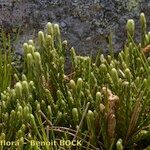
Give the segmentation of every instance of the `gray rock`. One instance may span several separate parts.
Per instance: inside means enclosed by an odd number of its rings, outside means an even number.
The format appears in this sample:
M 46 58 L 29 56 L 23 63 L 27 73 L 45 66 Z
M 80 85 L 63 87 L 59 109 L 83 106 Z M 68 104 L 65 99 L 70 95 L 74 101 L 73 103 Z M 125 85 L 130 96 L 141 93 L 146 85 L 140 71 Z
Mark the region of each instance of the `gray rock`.
M 56 22 L 60 24 L 63 39 L 67 39 L 70 47 L 74 46 L 78 53 L 86 55 L 91 54 L 95 54 L 101 47 L 104 51 L 108 51 L 108 42 L 107 37 L 111 30 L 114 35 L 113 39 L 115 50 L 117 51 L 121 50 L 125 38 L 125 25 L 127 20 L 131 18 L 135 19 L 137 23 L 137 35 L 140 29 L 139 24 L 138 18 L 141 11 L 145 13 L 150 26 L 150 15 L 149 11 L 150 7 L 150 0 L 130 0 L 132 1 L 124 0 L 62 0 L 0 0 L 0 24 L 8 32 L 12 33 L 14 28 L 21 28 L 20 37 L 18 38 L 18 42 L 15 42 L 14 45 L 17 51 L 22 51 L 22 45 L 24 42 L 32 37 L 37 36 L 37 34 L 33 34 L 34 32 L 36 33 L 40 30 L 43 29 L 47 22 Z

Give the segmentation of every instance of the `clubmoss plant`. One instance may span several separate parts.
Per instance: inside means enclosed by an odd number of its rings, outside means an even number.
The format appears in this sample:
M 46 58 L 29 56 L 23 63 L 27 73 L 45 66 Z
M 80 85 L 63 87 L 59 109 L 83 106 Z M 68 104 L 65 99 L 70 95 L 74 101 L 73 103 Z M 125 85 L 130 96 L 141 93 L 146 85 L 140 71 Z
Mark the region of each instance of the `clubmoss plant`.
M 64 69 L 66 58 L 66 50 L 67 42 L 61 40 L 60 28 L 57 24 L 47 23 L 45 31 L 39 31 L 37 45 L 32 39 L 23 45 L 24 51 L 24 55 L 23 70 L 20 74 L 12 71 L 8 66 L 12 63 L 7 57 L 9 57 L 9 52 L 4 55 L 1 54 L 0 63 L 0 87 L 1 94 L 0 101 L 0 140 L 18 142 L 19 144 L 9 146 L 4 144 L 0 145 L 0 148 L 5 150 L 9 148 L 22 150 L 27 149 L 41 150 L 74 149 L 80 150 L 85 149 L 89 150 L 106 149 L 112 150 L 115 149 L 119 150 L 126 149 L 143 149 L 149 146 L 150 132 L 150 118 L 149 114 L 150 108 L 150 64 L 149 57 L 144 55 L 143 48 L 149 44 L 150 38 L 149 33 L 146 28 L 145 14 L 141 13 L 141 25 L 143 38 L 141 39 L 141 43 L 137 43 L 134 39 L 135 28 L 133 20 L 129 20 L 126 25 L 127 33 L 127 41 L 123 50 L 115 57 L 111 50 L 111 55 L 105 56 L 99 53 L 94 61 L 91 56 L 78 56 L 73 48 L 70 50 L 72 66 L 71 76 L 65 73 Z M 77 145 L 66 144 L 61 146 L 60 140 L 80 140 L 81 144 Z M 5 59 L 1 59 L 3 55 Z M 49 144 L 52 140 L 53 144 Z M 43 144 L 47 142 L 48 144 Z

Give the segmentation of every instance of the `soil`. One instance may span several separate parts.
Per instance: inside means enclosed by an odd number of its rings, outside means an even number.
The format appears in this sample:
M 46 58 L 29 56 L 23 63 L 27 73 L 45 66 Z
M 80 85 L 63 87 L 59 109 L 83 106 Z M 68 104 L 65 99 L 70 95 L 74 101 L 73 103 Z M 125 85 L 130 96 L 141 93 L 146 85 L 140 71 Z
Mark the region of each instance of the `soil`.
M 0 24 L 8 33 L 12 34 L 13 38 L 13 44 L 18 54 L 22 54 L 22 44 L 30 39 L 37 37 L 37 32 L 43 29 L 47 22 L 57 23 L 60 25 L 62 34 L 62 39 L 66 39 L 69 43 L 69 47 L 74 47 L 77 53 L 81 55 L 87 55 L 91 54 L 95 55 L 101 48 L 105 52 L 109 51 L 108 42 L 108 37 L 111 32 L 113 35 L 113 39 L 114 47 L 115 51 L 120 51 L 122 48 L 125 41 L 126 32 L 125 31 L 125 26 L 128 19 L 132 18 L 135 20 L 137 35 L 139 37 L 140 29 L 139 16 L 141 12 L 144 12 L 146 16 L 148 22 L 146 23 L 150 26 L 150 0 L 130 0 L 132 1 L 124 0 L 0 0 Z M 19 37 L 17 35 L 19 29 Z M 69 54 L 67 56 L 69 59 Z

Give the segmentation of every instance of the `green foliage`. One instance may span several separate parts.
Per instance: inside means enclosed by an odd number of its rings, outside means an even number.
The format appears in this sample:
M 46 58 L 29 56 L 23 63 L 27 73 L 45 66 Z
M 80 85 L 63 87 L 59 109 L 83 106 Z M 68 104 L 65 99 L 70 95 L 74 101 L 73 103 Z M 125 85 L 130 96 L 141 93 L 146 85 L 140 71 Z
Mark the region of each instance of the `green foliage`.
M 102 54 L 98 55 L 95 61 L 89 56 L 84 57 L 76 55 L 75 51 L 72 47 L 70 51 L 72 62 L 72 74 L 66 75 L 64 70 L 67 41 L 61 41 L 59 26 L 55 24 L 48 23 L 44 32 L 40 31 L 38 34 L 38 41 L 36 45 L 32 39 L 23 45 L 24 53 L 23 72 L 14 75 L 14 68 L 10 67 L 12 63 L 8 51 L 1 52 L 0 57 L 0 89 L 1 93 L 0 102 L 0 141 L 15 141 L 15 145 L 11 144 L 11 149 L 31 149 L 35 150 L 42 149 L 47 150 L 52 149 L 76 149 L 80 150 L 85 149 L 114 149 L 121 150 L 124 148 L 128 149 L 139 148 L 145 148 L 149 146 L 150 132 L 150 118 L 149 114 L 150 108 L 150 57 L 145 56 L 142 50 L 146 46 L 150 44 L 150 37 L 147 31 L 145 18 L 144 14 L 141 14 L 142 37 L 141 44 L 136 43 L 134 39 L 135 28 L 133 20 L 129 20 L 126 27 L 127 31 L 127 41 L 124 50 L 119 53 L 117 58 L 114 58 L 111 46 L 111 55 L 105 56 Z M 62 146 L 60 143 L 61 140 L 81 140 L 81 145 L 72 145 Z M 1 144 L 0 149 L 8 149 L 7 145 Z M 54 142 L 48 145 L 44 143 Z M 42 143 L 37 144 L 38 141 Z
M 11 67 L 12 69 L 11 64 L 12 66 L 11 62 L 11 58 L 10 53 L 11 49 L 10 42 L 10 37 L 7 38 L 6 35 L 2 29 L 1 28 L 0 34 L 1 32 L 0 37 L 0 47 L 1 45 L 0 54 L 0 92 L 1 92 L 7 88 L 9 85 L 10 87 L 11 77 Z

